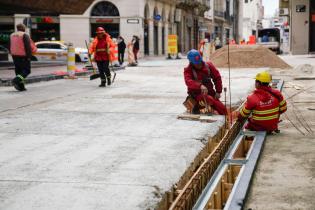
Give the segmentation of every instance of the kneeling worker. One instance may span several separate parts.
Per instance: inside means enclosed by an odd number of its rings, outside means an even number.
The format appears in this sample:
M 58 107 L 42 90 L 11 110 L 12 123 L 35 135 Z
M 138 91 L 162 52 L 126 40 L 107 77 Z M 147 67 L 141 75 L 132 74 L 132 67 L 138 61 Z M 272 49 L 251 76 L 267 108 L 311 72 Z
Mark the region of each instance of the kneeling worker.
M 268 72 L 264 71 L 256 75 L 256 79 L 255 84 L 256 90 L 252 94 L 248 96 L 245 104 L 240 111 L 237 119 L 241 121 L 248 118 L 248 122 L 245 128 L 254 131 L 266 131 L 269 133 L 278 132 L 279 116 L 287 110 L 286 101 L 280 91 L 271 88 L 269 85 L 272 80 L 272 76 Z
M 196 114 L 199 113 L 199 108 L 200 108 L 199 104 L 203 104 L 205 99 L 206 104 L 210 106 L 221 115 L 226 115 L 227 111 L 225 105 L 218 99 L 221 97 L 222 89 L 222 83 L 221 76 L 219 72 L 211 62 L 203 62 L 202 58 L 200 54 L 197 50 L 193 49 L 188 52 L 187 57 L 190 63 L 184 70 L 184 76 L 185 82 L 188 88 L 188 94 L 195 99 L 198 104 L 197 104 L 192 112 Z

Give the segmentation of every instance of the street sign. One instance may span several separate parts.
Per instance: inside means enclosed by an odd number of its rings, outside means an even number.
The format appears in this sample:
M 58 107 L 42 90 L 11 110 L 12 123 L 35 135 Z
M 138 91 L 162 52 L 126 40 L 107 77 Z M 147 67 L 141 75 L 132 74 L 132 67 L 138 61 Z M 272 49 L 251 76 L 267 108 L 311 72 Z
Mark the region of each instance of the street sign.
M 156 15 L 154 16 L 154 20 L 159 21 L 161 20 L 161 15 L 157 14 L 159 15 Z
M 205 32 L 209 30 L 208 29 L 207 27 L 199 27 L 199 31 Z
M 139 24 L 139 19 L 127 19 L 127 23 L 130 24 Z

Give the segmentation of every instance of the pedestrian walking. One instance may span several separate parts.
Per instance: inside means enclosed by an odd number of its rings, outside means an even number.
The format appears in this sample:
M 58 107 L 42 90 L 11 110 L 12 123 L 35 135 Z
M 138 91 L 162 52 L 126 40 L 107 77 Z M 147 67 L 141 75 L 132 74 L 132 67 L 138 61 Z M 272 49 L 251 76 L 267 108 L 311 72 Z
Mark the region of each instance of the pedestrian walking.
M 280 91 L 271 88 L 269 85 L 272 80 L 272 76 L 266 71 L 264 71 L 257 74 L 255 80 L 255 89 L 253 93 L 247 97 L 247 101 L 240 111 L 238 116 L 238 120 L 241 121 L 248 118 L 248 122 L 245 128 L 254 131 L 267 131 L 268 133 L 277 132 L 279 131 L 278 128 L 279 119 L 280 115 L 286 112 L 287 108 L 286 101 Z
M 109 34 L 105 32 L 104 28 L 100 27 L 98 27 L 96 31 L 97 36 L 94 39 L 90 46 L 89 52 L 94 55 L 94 60 L 96 61 L 100 76 L 101 80 L 101 85 L 100 83 L 99 87 L 106 87 L 106 78 L 107 80 L 107 85 L 111 85 L 111 74 L 109 68 L 109 63 L 113 55 L 112 55 L 114 51 L 115 45 L 111 39 Z
M 118 39 L 118 59 L 121 66 L 124 62 L 124 57 L 126 46 L 126 44 L 122 36 L 119 36 Z
M 184 77 L 186 85 L 188 89 L 188 95 L 194 99 L 197 102 L 192 109 L 193 114 L 200 114 L 200 109 L 204 107 L 208 109 L 208 105 L 209 106 L 219 113 L 217 114 L 224 115 L 228 114 L 226 108 L 223 103 L 219 100 L 221 96 L 222 90 L 222 81 L 221 76 L 219 72 L 214 65 L 210 62 L 204 62 L 198 50 L 193 49 L 188 52 L 187 57 L 190 63 L 184 70 Z
M 15 67 L 15 73 L 16 77 L 12 80 L 12 83 L 16 90 L 20 91 L 24 91 L 26 90 L 25 85 L 25 80 L 27 76 L 31 73 L 31 61 L 32 53 L 36 52 L 37 49 L 33 41 L 28 34 L 25 33 L 26 27 L 24 24 L 18 24 L 17 27 L 17 32 L 12 33 L 10 36 L 10 52 L 12 56 Z
M 138 63 L 138 59 L 139 45 L 139 38 L 135 35 L 134 34 L 132 41 L 133 47 L 133 51 L 135 62 L 136 63 Z
M 222 46 L 221 41 L 219 37 L 216 37 L 214 44 L 215 42 L 215 50 L 217 50 L 221 48 Z

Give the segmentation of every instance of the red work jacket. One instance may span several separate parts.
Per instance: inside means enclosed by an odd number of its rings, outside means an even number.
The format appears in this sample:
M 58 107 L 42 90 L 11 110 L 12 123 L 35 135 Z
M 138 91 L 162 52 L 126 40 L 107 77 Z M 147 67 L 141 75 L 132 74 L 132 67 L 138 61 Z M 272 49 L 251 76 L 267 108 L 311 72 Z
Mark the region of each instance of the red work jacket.
M 112 59 L 114 51 L 115 46 L 109 34 L 105 33 L 104 38 L 100 39 L 97 38 L 99 37 L 95 37 L 89 49 L 89 53 L 92 54 L 94 54 L 94 57 L 96 61 L 108 60 L 112 61 L 114 59 Z
M 284 113 L 287 109 L 286 102 L 282 95 L 280 91 L 273 89 L 270 87 L 261 87 L 255 90 L 250 96 L 249 95 L 245 104 L 240 111 L 238 118 L 240 119 L 249 117 L 247 126 L 245 128 L 256 131 L 274 131 L 278 129 L 278 125 L 280 114 Z
M 184 70 L 184 77 L 188 90 L 188 94 L 195 96 L 201 94 L 201 90 L 200 87 L 202 84 L 206 86 L 208 90 L 208 95 L 214 96 L 216 92 L 218 93 L 222 93 L 222 81 L 221 76 L 219 72 L 216 68 L 211 62 L 207 62 L 207 63 L 203 62 L 202 70 L 201 68 L 200 70 L 194 69 L 196 73 L 197 78 L 195 78 L 195 76 L 193 72 L 193 68 L 192 64 L 189 64 Z M 208 65 L 208 69 L 206 65 Z

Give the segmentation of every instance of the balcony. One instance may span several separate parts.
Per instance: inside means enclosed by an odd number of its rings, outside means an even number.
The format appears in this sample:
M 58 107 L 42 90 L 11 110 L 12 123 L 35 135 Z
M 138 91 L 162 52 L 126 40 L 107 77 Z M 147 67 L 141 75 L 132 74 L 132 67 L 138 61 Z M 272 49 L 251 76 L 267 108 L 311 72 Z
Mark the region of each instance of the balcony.
M 204 12 L 205 12 L 210 9 L 210 8 L 207 3 L 207 1 L 203 0 L 195 1 L 197 0 L 176 0 L 177 4 L 176 7 L 183 10 L 189 11 L 193 11 L 195 15 L 204 16 Z

